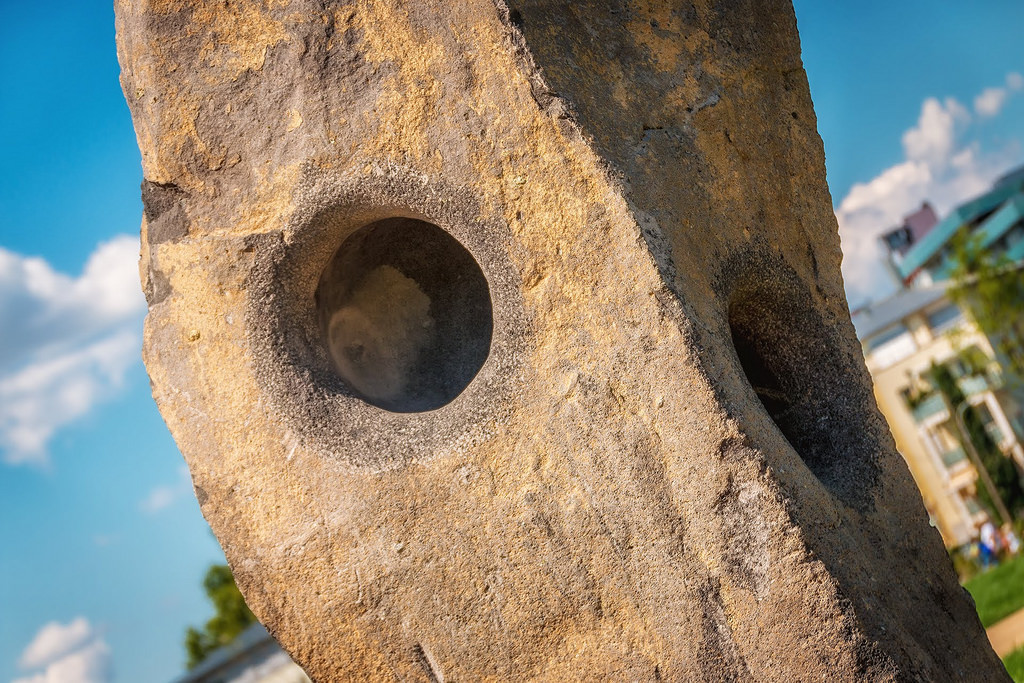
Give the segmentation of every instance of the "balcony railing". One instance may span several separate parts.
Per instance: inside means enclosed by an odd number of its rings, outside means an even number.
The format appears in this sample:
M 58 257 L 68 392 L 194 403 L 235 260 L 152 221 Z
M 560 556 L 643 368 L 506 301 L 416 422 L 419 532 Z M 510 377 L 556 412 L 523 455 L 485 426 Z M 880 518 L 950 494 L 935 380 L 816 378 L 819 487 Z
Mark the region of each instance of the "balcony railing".
M 952 469 L 960 463 L 966 460 L 966 455 L 964 450 L 958 447 L 942 454 L 941 458 L 946 467 Z
M 942 395 L 938 393 L 935 393 L 921 401 L 912 411 L 914 418 L 918 423 L 923 422 L 932 417 L 946 410 L 946 405 Z
M 1003 387 L 1002 377 L 996 372 L 990 370 L 985 373 L 962 377 L 957 382 L 960 389 L 967 399 L 989 391 L 995 391 Z M 918 423 L 923 422 L 948 410 L 941 393 L 934 391 L 915 406 L 912 410 L 913 416 Z
M 1002 380 L 998 375 L 992 374 L 984 375 L 978 374 L 962 378 L 957 382 L 965 397 L 970 397 L 988 391 L 993 391 L 999 389 L 1002 385 Z
M 998 425 L 997 423 L 992 422 L 985 425 L 985 430 L 996 445 L 1002 446 L 1006 445 L 1006 437 Z
M 970 514 L 974 517 L 984 514 L 984 510 L 975 498 L 971 497 L 964 500 L 966 506 Z

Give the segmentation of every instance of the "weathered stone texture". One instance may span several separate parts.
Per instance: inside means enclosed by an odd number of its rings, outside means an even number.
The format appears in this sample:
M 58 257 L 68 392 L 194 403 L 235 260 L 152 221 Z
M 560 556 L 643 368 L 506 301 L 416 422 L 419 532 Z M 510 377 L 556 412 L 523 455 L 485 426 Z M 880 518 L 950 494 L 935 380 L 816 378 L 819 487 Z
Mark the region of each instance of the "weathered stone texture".
M 792 9 L 784 0 L 695 2 L 428 0 L 117 0 L 119 56 L 144 162 L 143 284 L 150 303 L 144 352 L 157 401 L 188 462 L 198 498 L 254 612 L 316 680 L 996 680 L 1005 678 L 874 403 L 842 292 L 839 244 Z

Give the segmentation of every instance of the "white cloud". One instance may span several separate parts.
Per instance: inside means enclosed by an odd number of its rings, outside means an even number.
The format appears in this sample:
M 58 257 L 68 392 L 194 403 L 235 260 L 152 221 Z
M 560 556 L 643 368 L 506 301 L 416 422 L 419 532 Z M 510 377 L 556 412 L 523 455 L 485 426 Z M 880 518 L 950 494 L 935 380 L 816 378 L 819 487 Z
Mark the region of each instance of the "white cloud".
M 941 166 L 948 158 L 954 145 L 958 124 L 965 124 L 969 122 L 970 116 L 966 109 L 955 98 L 947 98 L 944 103 L 935 98 L 927 98 L 923 104 L 918 124 L 904 133 L 902 139 L 905 155 L 908 160 L 921 161 L 933 166 Z
M 1005 86 L 990 87 L 986 88 L 974 98 L 974 111 L 981 117 L 986 118 L 998 115 L 1010 96 L 1018 91 L 1024 89 L 1024 76 L 1016 72 L 1011 72 L 1005 77 Z
M 149 494 L 140 504 L 142 510 L 151 514 L 155 513 L 171 505 L 179 497 L 179 490 L 175 487 L 163 485 L 153 488 Z
M 991 117 L 997 115 L 1002 108 L 1009 94 L 1007 88 L 997 87 L 992 87 L 984 89 L 974 100 L 974 107 L 977 114 L 986 117 Z
M 878 299 L 892 292 L 897 285 L 884 264 L 882 249 L 878 242 L 879 235 L 901 224 L 903 217 L 916 210 L 926 201 L 931 202 L 941 217 L 961 203 L 985 191 L 999 175 L 1019 159 L 1019 144 L 993 151 L 985 151 L 976 143 L 968 143 L 961 140 L 972 124 L 971 114 L 956 99 L 928 98 L 923 102 L 919 119 L 903 136 L 904 160 L 882 172 L 870 181 L 854 185 L 839 204 L 836 214 L 839 222 L 843 253 L 843 270 L 848 299 L 855 306 L 867 299 Z M 1017 83 L 1024 88 L 1024 80 L 1018 73 L 1007 76 L 1007 88 L 1013 89 Z
M 95 635 L 89 622 L 83 617 L 77 617 L 66 625 L 56 622 L 50 622 L 43 626 L 23 652 L 18 665 L 24 669 L 38 668 L 44 666 L 76 649 L 81 647 L 91 640 Z
M 192 490 L 188 469 L 183 467 L 179 470 L 180 478 L 177 483 L 169 485 L 165 484 L 154 487 L 146 497 L 139 504 L 142 511 L 150 514 L 154 514 L 168 507 L 184 496 L 190 494 Z
M 43 259 L 22 256 L 0 247 L 0 328 L 6 331 L 0 338 L 0 451 L 8 464 L 32 463 L 39 465 L 47 463 L 46 444 L 59 428 L 86 414 L 98 402 L 110 396 L 120 386 L 126 371 L 139 360 L 140 322 L 145 306 L 137 277 L 138 240 L 124 235 L 97 246 L 78 279 L 57 272 Z
M 18 679 L 13 683 L 107 683 L 112 680 L 111 652 L 108 646 L 96 629 L 83 617 L 77 617 L 65 626 L 55 621 L 42 627 L 25 650 L 19 660 L 19 667 L 24 670 L 41 669 L 30 676 Z

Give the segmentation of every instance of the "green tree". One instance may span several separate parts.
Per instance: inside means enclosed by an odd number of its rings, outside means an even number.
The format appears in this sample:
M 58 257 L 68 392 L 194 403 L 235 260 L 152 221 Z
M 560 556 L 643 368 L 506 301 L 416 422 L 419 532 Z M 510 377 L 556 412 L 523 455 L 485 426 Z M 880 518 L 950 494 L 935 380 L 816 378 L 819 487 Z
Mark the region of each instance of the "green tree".
M 982 419 L 974 407 L 969 406 L 964 409 L 963 415 L 968 437 L 974 446 L 982 465 L 987 470 L 997 492 L 1012 515 L 1016 515 L 1024 505 L 1024 490 L 1021 486 L 1020 477 L 1012 460 L 1004 455 L 985 429 Z M 932 383 L 944 396 L 954 411 L 965 402 L 966 398 L 948 366 L 933 364 L 930 373 Z M 1000 520 L 996 506 L 986 487 L 979 485 L 977 491 L 980 501 L 989 511 L 993 519 Z
M 204 590 L 215 609 L 215 614 L 205 625 L 202 630 L 189 626 L 186 632 L 185 643 L 187 658 L 187 667 L 191 669 L 198 665 L 213 651 L 233 641 L 239 634 L 257 620 L 249 609 L 236 585 L 232 572 L 227 565 L 212 565 L 208 570 L 203 581 Z
M 968 235 L 963 229 L 951 242 L 953 268 L 951 274 L 953 283 L 949 290 L 950 297 L 965 310 L 969 311 L 981 330 L 988 336 L 999 356 L 1004 369 L 1009 371 L 1018 389 L 1024 377 L 1024 268 L 1010 260 L 1005 254 L 997 255 L 983 246 L 978 235 Z
M 970 314 L 994 347 L 1008 387 L 1019 397 L 1024 395 L 1024 268 L 1009 259 L 1004 253 L 998 254 L 983 245 L 980 236 L 962 229 L 951 242 L 952 284 L 948 291 L 951 299 Z M 1001 454 L 984 429 L 977 411 L 972 408 L 964 413 L 965 425 L 982 461 L 1011 512 L 1016 515 L 1024 505 L 1024 496 L 1016 467 Z M 954 406 L 962 397 L 950 395 L 948 383 L 943 389 Z M 979 488 L 980 498 L 991 509 L 990 497 Z

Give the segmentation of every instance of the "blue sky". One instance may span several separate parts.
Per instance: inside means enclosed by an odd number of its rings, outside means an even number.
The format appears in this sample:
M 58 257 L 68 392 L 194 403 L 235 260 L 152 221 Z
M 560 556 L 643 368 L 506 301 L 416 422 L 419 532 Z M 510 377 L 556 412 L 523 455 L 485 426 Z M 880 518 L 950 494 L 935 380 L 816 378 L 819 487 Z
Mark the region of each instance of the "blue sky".
M 1024 3 L 1009 0 L 962 3 L 919 0 L 845 2 L 795 1 L 803 54 L 825 150 L 829 182 L 840 225 L 848 299 L 853 306 L 891 294 L 895 286 L 878 258 L 876 234 L 896 225 L 927 198 L 942 216 L 965 200 L 982 192 L 1008 168 L 1024 163 L 1024 51 L 1020 46 L 1020 29 L 1024 24 Z
M 169 680 L 182 669 L 184 626 L 203 622 L 210 614 L 199 584 L 207 565 L 223 557 L 200 514 L 182 471 L 183 462 L 153 403 L 138 352 L 144 303 L 138 294 L 134 255 L 141 214 L 139 157 L 128 111 L 119 89 L 111 2 L 4 3 L 0 31 L 0 247 L 0 346 L 0 584 L 0 682 L 51 670 L 51 676 L 66 680 L 145 681 Z M 29 659 L 23 657 L 41 629 L 53 621 L 68 628 L 46 631 Z M 90 274 L 82 273 L 93 254 L 101 255 Z M 42 450 L 29 447 L 43 437 Z
M 143 305 L 135 272 L 141 169 L 130 120 L 118 83 L 110 2 L 54 2 L 44 3 L 0 2 L 0 311 L 0 581 L 0 679 L 160 681 L 180 672 L 183 629 L 210 616 L 199 585 L 206 566 L 221 557 L 187 484 L 182 461 L 153 404 L 138 352 Z M 927 196 L 943 211 L 979 190 L 1001 172 L 1024 161 L 1024 93 L 1013 75 L 1024 72 L 1019 33 L 1024 23 L 1024 2 L 829 2 L 798 0 L 796 5 L 807 68 L 827 156 L 830 185 L 841 223 L 851 301 L 885 294 L 886 286 L 871 263 L 874 234 L 894 224 Z

